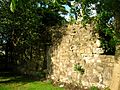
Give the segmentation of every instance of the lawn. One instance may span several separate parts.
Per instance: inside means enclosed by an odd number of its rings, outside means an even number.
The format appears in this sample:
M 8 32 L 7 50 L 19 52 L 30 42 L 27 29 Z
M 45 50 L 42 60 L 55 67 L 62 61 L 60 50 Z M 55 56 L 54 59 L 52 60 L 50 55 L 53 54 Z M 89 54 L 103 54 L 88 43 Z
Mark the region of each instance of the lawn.
M 50 81 L 36 81 L 21 77 L 22 76 L 19 76 L 15 77 L 0 77 L 0 90 L 64 90 L 64 88 L 56 87 L 58 86 L 53 86 Z

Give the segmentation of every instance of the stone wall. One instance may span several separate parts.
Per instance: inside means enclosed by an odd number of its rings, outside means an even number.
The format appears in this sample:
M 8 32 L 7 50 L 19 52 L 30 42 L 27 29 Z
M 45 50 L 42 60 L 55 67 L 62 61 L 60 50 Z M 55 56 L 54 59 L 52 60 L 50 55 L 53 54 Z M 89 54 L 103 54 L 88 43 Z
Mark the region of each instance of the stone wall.
M 51 55 L 51 66 L 50 75 L 49 77 L 56 82 L 73 83 L 71 84 L 87 86 L 89 87 L 93 85 L 100 87 L 105 87 L 110 85 L 110 81 L 111 79 L 114 62 L 114 56 L 106 55 L 101 55 L 103 52 L 102 48 L 99 48 L 100 46 L 99 36 L 96 34 L 90 25 L 87 25 L 87 28 L 82 27 L 82 25 L 68 25 L 66 29 L 66 33 L 63 37 L 60 44 L 56 46 L 58 47 L 57 48 L 52 47 L 50 51 Z M 75 70 L 75 65 L 77 65 L 81 67 L 81 70 Z M 81 73 L 82 71 L 83 69 L 83 73 Z

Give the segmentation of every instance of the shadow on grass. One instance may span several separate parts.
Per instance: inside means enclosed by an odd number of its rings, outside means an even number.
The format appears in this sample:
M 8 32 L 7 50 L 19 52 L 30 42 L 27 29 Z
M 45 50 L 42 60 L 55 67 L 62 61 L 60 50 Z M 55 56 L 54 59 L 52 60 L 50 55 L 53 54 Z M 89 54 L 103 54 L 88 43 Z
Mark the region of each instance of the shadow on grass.
M 37 81 L 42 81 L 45 79 L 41 78 L 37 78 L 32 76 L 22 75 L 17 74 L 8 72 L 0 72 L 0 84 L 4 84 L 17 83 L 21 83 L 25 84 Z

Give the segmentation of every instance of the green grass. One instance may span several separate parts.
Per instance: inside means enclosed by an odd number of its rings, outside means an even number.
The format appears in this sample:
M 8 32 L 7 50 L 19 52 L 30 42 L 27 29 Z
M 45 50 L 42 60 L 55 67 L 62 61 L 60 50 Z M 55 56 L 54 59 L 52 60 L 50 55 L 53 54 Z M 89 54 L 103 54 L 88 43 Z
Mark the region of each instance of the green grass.
M 49 80 L 49 82 L 47 81 L 41 82 L 43 81 L 35 81 L 28 79 L 19 77 L 13 78 L 15 77 L 0 77 L 0 90 L 64 90 L 64 88 L 56 87 L 58 86 L 53 86 L 50 82 Z

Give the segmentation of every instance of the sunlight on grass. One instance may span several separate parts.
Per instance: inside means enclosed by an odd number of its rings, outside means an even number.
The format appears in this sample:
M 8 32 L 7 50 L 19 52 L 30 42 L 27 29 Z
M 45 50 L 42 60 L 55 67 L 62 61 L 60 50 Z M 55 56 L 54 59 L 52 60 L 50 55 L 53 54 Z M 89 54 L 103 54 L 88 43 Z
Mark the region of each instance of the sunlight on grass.
M 0 90 L 65 90 L 62 88 L 53 86 L 52 84 L 44 82 L 40 82 L 36 81 L 38 82 L 25 83 L 27 84 L 21 83 L 15 83 L 5 84 L 1 84 L 0 86 Z
M 19 82 L 17 81 L 18 82 L 14 81 L 6 82 L 8 81 L 4 82 L 1 83 L 0 81 L 0 90 L 64 90 L 64 88 L 57 87 L 52 85 L 51 83 L 46 81 L 47 82 L 36 81 L 26 82 L 22 81 L 24 82 L 20 81 Z M 0 80 L 1 81 L 2 80 L 3 82 L 3 79 Z M 8 78 L 7 80 L 9 80 Z

